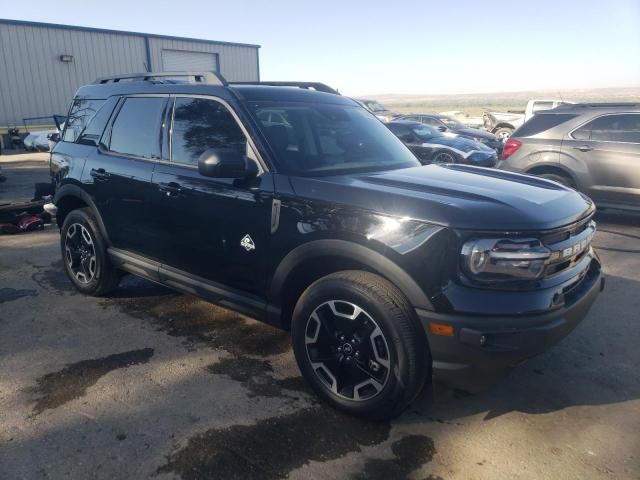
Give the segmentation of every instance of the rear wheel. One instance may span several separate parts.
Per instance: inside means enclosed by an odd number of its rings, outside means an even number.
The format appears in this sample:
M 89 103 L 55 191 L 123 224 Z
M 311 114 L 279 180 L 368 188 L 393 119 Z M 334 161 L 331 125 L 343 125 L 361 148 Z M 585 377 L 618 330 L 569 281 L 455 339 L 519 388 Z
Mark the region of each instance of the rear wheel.
M 571 188 L 575 188 L 575 185 L 571 178 L 563 174 L 557 173 L 544 173 L 539 175 L 537 175 L 543 178 L 554 181 L 563 185 Z
M 346 271 L 329 275 L 315 282 L 301 295 L 293 315 L 292 338 L 296 359 L 303 374 L 318 395 L 334 406 L 353 414 L 381 418 L 399 414 L 416 396 L 430 377 L 431 361 L 426 337 L 411 307 L 400 291 L 383 278 L 368 272 Z
M 99 229 L 90 209 L 84 208 L 71 211 L 65 218 L 61 231 L 61 249 L 65 271 L 76 289 L 86 294 L 100 296 L 108 293 L 117 287 L 120 277 L 117 270 L 110 262 L 107 255 L 107 244 Z

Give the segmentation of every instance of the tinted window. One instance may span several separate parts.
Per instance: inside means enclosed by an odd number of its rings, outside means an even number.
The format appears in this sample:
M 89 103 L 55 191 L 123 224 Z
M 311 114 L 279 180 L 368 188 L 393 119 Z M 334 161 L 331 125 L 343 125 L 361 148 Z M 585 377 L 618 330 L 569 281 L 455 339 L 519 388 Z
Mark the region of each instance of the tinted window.
M 182 163 L 197 165 L 200 155 L 206 150 L 212 148 L 231 148 L 238 149 L 241 153 L 246 154 L 246 138 L 232 115 L 225 106 L 216 101 L 196 98 L 176 98 L 172 132 L 172 161 Z M 262 115 L 263 121 L 269 122 L 274 118 L 269 111 L 269 115 Z
M 104 104 L 105 100 L 86 99 L 76 98 L 73 102 L 69 115 L 66 122 L 62 140 L 66 142 L 75 142 L 83 131 L 89 122 L 100 108 Z
M 147 158 L 160 158 L 160 135 L 161 115 L 167 99 L 158 97 L 148 97 L 146 98 L 127 98 L 117 115 L 111 131 L 110 150 L 117 153 Z
M 596 141 L 626 142 L 631 143 L 640 143 L 640 114 L 621 114 L 619 115 L 608 115 L 594 119 L 590 124 L 591 130 L 591 140 Z
M 261 129 L 275 155 L 275 159 L 283 170 L 288 173 L 308 175 L 326 175 L 351 171 L 372 171 L 399 168 L 419 165 L 416 159 L 384 125 L 366 110 L 356 106 L 333 104 L 290 103 L 264 102 L 250 105 Z M 265 120 L 264 111 L 275 112 L 284 123 L 276 123 Z
M 78 143 L 93 145 L 97 146 L 105 127 L 109 120 L 114 108 L 118 101 L 118 97 L 110 97 L 102 106 L 90 121 L 78 137 L 77 142 Z
M 539 114 L 532 117 L 514 132 L 513 137 L 523 137 L 532 136 L 540 133 L 555 127 L 575 117 L 573 114 Z
M 428 125 L 436 127 L 443 126 L 442 122 L 441 121 L 437 119 L 432 117 L 431 117 L 426 116 L 422 117 L 422 122 Z

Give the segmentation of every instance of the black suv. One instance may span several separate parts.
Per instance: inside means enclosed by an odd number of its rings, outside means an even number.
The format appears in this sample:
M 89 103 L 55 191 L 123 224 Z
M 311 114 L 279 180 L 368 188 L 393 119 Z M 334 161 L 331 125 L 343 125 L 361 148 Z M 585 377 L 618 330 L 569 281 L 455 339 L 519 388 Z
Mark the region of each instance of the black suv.
M 304 376 L 320 396 L 339 408 L 361 415 L 384 416 L 396 414 L 412 401 L 432 374 L 458 387 L 475 391 L 497 378 L 511 366 L 541 352 L 570 332 L 586 314 L 603 285 L 598 258 L 592 248 L 594 206 L 586 196 L 545 179 L 463 165 L 420 165 L 408 149 L 370 112 L 321 84 L 229 84 L 214 74 L 186 74 L 181 81 L 172 74 L 148 74 L 103 79 L 78 90 L 62 135 L 51 155 L 51 172 L 57 192 L 47 210 L 57 212 L 65 270 L 79 291 L 102 296 L 117 287 L 121 272 L 128 272 L 222 305 L 290 331 L 295 355 Z

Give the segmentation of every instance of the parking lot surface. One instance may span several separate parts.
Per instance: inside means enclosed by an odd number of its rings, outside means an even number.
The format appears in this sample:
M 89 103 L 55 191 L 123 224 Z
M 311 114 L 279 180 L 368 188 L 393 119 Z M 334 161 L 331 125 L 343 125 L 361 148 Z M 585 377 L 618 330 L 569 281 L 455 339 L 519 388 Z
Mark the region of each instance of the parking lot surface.
M 554 349 L 515 368 L 509 377 L 483 394 L 467 395 L 436 384 L 425 391 L 404 415 L 390 422 L 374 423 L 343 415 L 321 404 L 306 387 L 295 364 L 287 334 L 227 310 L 129 276 L 112 296 L 99 299 L 77 294 L 63 273 L 56 226 L 38 232 L 0 237 L 0 479 L 82 478 L 229 479 L 267 478 L 320 479 L 513 479 L 640 478 L 640 217 L 603 212 L 597 216 L 599 230 L 595 242 L 604 264 L 607 280 L 606 289 L 581 325 Z M 45 163 L 2 164 L 8 182 L 0 185 L 5 194 L 17 178 L 26 186 L 46 179 Z

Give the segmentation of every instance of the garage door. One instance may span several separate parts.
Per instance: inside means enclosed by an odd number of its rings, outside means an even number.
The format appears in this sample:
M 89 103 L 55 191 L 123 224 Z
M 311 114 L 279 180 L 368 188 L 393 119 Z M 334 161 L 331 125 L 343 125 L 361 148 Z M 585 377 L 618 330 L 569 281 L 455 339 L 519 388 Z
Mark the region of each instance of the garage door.
M 217 54 L 211 53 L 176 50 L 169 50 L 163 49 L 162 54 L 163 70 L 168 72 L 179 71 L 206 71 L 211 72 L 218 71 L 218 63 Z

